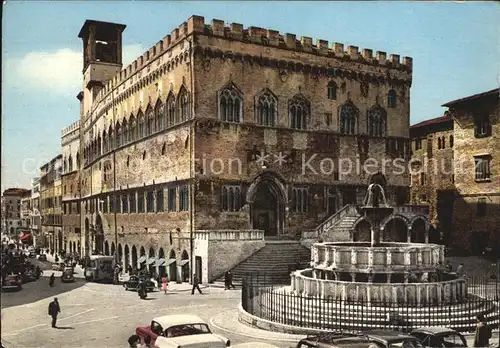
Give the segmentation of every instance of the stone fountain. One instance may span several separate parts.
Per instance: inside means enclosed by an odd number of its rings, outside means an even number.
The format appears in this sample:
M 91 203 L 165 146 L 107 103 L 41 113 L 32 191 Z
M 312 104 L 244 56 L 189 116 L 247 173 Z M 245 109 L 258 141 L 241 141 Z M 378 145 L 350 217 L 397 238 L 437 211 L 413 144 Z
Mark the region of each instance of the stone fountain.
M 467 280 L 450 273 L 444 273 L 444 246 L 435 244 L 386 242 L 381 239 L 381 222 L 393 212 L 393 208 L 388 205 L 383 188 L 377 184 L 371 184 L 368 188 L 364 203 L 359 209 L 371 226 L 371 242 L 336 242 L 314 243 L 311 248 L 311 268 L 296 271 L 291 274 L 291 286 L 259 291 L 252 305 L 251 315 L 244 310 L 240 311 L 240 320 L 259 327 L 259 318 L 266 319 L 268 329 L 300 333 L 312 329 L 342 329 L 354 331 L 362 329 L 387 327 L 391 316 L 401 317 L 407 328 L 438 324 L 463 330 L 474 328 L 476 314 L 482 313 L 498 321 L 498 310 L 489 302 L 480 302 L 468 289 Z

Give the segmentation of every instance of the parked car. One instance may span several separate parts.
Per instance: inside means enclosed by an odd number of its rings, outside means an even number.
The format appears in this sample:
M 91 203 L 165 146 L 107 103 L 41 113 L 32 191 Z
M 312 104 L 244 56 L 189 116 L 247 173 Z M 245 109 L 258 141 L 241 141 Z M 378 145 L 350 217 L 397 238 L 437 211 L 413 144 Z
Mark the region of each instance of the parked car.
M 20 276 L 15 274 L 11 274 L 13 275 L 6 275 L 4 279 L 1 286 L 2 290 L 11 289 L 21 290 L 22 288 L 22 281 Z
M 455 347 L 467 347 L 467 342 L 463 335 L 456 331 L 452 329 L 440 327 L 425 327 L 423 328 L 416 329 L 411 332 L 411 335 L 417 338 L 421 342 L 424 347 L 440 348 Z
M 47 261 L 47 257 L 46 254 L 41 254 L 38 256 L 38 260 L 41 261 Z
M 74 269 L 71 267 L 65 267 L 63 271 L 62 272 L 61 278 L 61 282 L 65 283 L 68 282 L 74 282 L 75 278 L 74 277 Z
M 36 253 L 35 250 L 30 250 L 28 256 L 30 258 L 34 258 L 36 257 Z
M 38 279 L 36 274 L 35 271 L 30 269 L 31 270 L 26 270 L 22 275 L 22 283 L 26 283 L 30 282 L 35 281 Z
M 125 290 L 130 290 L 137 291 L 139 282 L 144 281 L 146 281 L 146 288 L 147 292 L 153 292 L 155 288 L 155 283 L 151 280 L 144 277 L 132 275 L 129 279 L 128 281 L 123 282 L 123 287 L 124 285 Z
M 212 333 L 209 327 L 203 319 L 195 315 L 169 315 L 160 317 L 153 318 L 150 325 L 144 326 L 140 326 L 136 328 L 136 335 L 138 335 L 143 343 L 146 337 L 150 336 L 151 340 L 151 344 L 158 348 L 175 348 L 180 347 L 187 348 L 191 347 L 218 348 L 230 347 L 230 340 L 222 336 Z
M 422 348 L 422 346 L 418 339 L 410 335 L 396 331 L 384 330 L 372 330 L 356 334 L 337 332 L 332 332 L 309 336 L 301 340 L 297 343 L 296 348 L 345 348 L 349 347 L 364 348 Z

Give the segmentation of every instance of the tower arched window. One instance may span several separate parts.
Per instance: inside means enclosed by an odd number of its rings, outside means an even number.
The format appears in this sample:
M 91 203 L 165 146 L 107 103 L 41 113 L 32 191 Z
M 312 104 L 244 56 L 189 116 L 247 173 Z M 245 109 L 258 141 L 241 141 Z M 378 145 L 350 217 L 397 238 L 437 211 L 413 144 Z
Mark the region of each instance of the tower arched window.
M 114 149 L 115 145 L 115 137 L 114 139 L 115 134 L 113 129 L 111 125 L 108 130 L 108 134 L 109 140 L 108 142 L 109 146 L 109 151 L 112 151 Z
M 381 107 L 377 105 L 371 108 L 369 112 L 368 121 L 368 131 L 369 135 L 377 137 L 382 137 L 386 136 L 386 111 Z
M 68 170 L 68 166 L 67 161 L 65 158 L 63 161 L 63 171 L 65 174 Z
M 342 105 L 340 109 L 340 132 L 343 134 L 357 134 L 357 120 L 359 116 L 359 111 L 356 107 L 352 102 L 348 101 L 348 102 Z
M 397 103 L 397 94 L 395 90 L 394 89 L 390 89 L 392 90 L 389 90 L 387 98 L 387 103 L 389 108 L 395 108 Z
M 146 128 L 144 114 L 141 112 L 139 112 L 138 119 L 138 139 L 141 139 L 145 137 L 146 135 Z
M 71 172 L 73 171 L 73 162 L 72 157 L 70 154 L 68 161 L 68 171 Z
M 189 103 L 188 94 L 184 86 L 182 86 L 178 96 L 178 103 L 177 101 L 178 109 L 178 118 L 179 122 L 182 122 L 189 119 Z
M 165 127 L 165 119 L 164 110 L 165 110 L 163 102 L 159 99 L 158 100 L 155 106 L 155 113 L 154 111 L 155 119 L 155 129 L 157 132 L 163 130 Z
M 132 142 L 136 140 L 137 138 L 137 123 L 136 118 L 132 115 L 131 114 L 129 121 L 129 141 Z
M 121 126 L 119 122 L 117 122 L 115 129 L 116 133 L 115 144 L 115 148 L 119 148 L 122 144 L 122 130 Z
M 104 130 L 103 133 L 102 137 L 103 141 L 103 154 L 104 154 L 108 152 L 108 136 L 106 130 Z
M 153 110 L 151 106 L 148 106 L 146 110 L 145 117 L 145 124 L 146 128 L 145 132 L 145 136 L 148 136 L 154 133 L 155 132 L 154 127 L 154 114 Z
M 220 91 L 219 92 L 219 118 L 221 121 L 238 123 L 242 122 L 243 118 L 243 100 L 242 93 L 238 90 L 234 84 L 229 84 Z
M 126 119 L 124 119 L 122 125 L 122 137 L 123 141 L 122 144 L 124 145 L 128 143 L 129 141 L 129 127 L 128 123 Z
M 257 100 L 257 105 L 256 109 L 257 113 L 257 124 L 261 125 L 270 126 L 275 126 L 277 122 L 277 99 L 275 95 L 270 91 L 266 89 L 263 93 L 261 93 Z
M 329 81 L 327 87 L 327 98 L 331 100 L 336 100 L 337 98 L 337 84 L 333 81 Z
M 300 94 L 293 97 L 289 102 L 289 111 L 290 127 L 294 129 L 307 129 L 307 125 L 310 114 L 310 103 L 308 99 L 304 96 Z
M 171 92 L 170 92 L 167 98 L 166 104 L 167 110 L 166 117 L 168 118 L 167 122 L 166 122 L 168 126 L 171 126 L 176 124 L 176 110 L 175 95 Z

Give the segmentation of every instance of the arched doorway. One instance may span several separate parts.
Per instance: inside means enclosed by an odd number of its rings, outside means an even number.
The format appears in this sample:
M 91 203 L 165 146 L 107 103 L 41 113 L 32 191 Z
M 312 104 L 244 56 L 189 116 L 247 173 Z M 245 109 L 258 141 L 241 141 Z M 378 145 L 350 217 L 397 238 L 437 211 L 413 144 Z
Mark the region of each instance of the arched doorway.
M 411 242 L 418 243 L 425 243 L 425 236 L 426 224 L 424 220 L 422 219 L 418 219 L 413 222 L 413 223 L 411 227 Z
M 105 255 L 109 255 L 109 246 L 108 241 L 105 241 L 104 246 L 104 253 Z
M 165 265 L 166 263 L 164 249 L 162 248 L 160 248 L 158 252 L 158 258 L 157 262 L 159 275 L 163 277 L 164 276 L 167 274 Z
M 140 250 L 140 256 L 138 262 L 139 265 L 138 266 L 139 270 L 142 270 L 146 268 L 146 264 L 147 258 L 144 247 L 141 247 Z
M 97 215 L 96 221 L 95 232 L 95 245 L 96 253 L 100 255 L 103 251 L 104 241 L 104 235 L 103 228 L 102 219 L 100 215 Z
M 86 254 L 86 252 L 91 253 L 90 242 L 90 229 L 89 220 L 87 217 L 85 220 L 85 232 L 84 230 L 85 236 L 85 244 L 84 246 L 85 250 L 82 250 L 82 254 Z
M 181 278 L 182 282 L 189 282 L 190 280 L 190 273 L 189 260 L 189 256 L 186 250 L 184 250 L 181 255 L 181 259 L 180 263 L 181 269 Z
M 371 225 L 369 221 L 365 220 L 360 220 L 356 225 L 354 229 L 353 237 L 353 241 L 358 242 L 371 242 Z
M 123 251 L 121 243 L 119 243 L 118 246 L 118 259 L 121 264 L 123 261 L 122 259 L 123 255 Z
M 168 264 L 168 276 L 170 281 L 177 281 L 177 270 L 176 255 L 174 250 L 171 250 L 169 257 Z
M 151 246 L 148 253 L 148 258 L 146 262 L 148 268 L 149 274 L 153 275 L 155 273 L 155 263 L 156 261 L 154 249 Z
M 286 191 L 284 181 L 275 173 L 267 171 L 257 177 L 250 186 L 247 195 L 247 201 L 250 206 L 250 216 L 251 228 L 256 229 L 264 230 L 266 237 L 275 237 L 281 235 L 284 229 L 285 215 L 285 207 L 287 200 Z
M 383 240 L 389 242 L 402 242 L 406 243 L 408 240 L 408 229 L 405 221 L 401 218 L 393 218 L 387 222 L 385 226 L 383 234 L 384 236 Z
M 77 246 L 77 251 L 80 255 L 81 256 L 83 255 L 83 251 L 81 249 L 81 243 L 82 242 L 78 241 Z
M 129 273 L 130 260 L 130 250 L 128 246 L 129 245 L 125 245 L 124 250 L 124 264 L 125 272 Z
M 74 253 L 78 253 L 80 251 L 76 248 L 76 244 L 73 240 L 72 244 L 72 248 Z
M 115 252 L 116 250 L 114 242 L 112 242 L 111 245 L 110 251 L 110 255 L 115 256 Z
M 132 268 L 134 272 L 137 269 L 138 265 L 138 263 L 137 250 L 135 245 L 133 245 L 132 248 Z

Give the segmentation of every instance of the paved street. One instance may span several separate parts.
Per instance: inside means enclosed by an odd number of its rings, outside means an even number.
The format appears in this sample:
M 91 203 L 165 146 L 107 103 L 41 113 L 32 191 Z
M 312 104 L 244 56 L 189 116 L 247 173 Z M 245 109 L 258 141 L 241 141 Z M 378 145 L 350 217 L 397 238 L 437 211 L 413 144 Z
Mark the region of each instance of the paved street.
M 69 338 L 73 347 L 87 347 L 91 345 L 102 347 L 124 347 L 129 336 L 133 334 L 136 326 L 149 323 L 153 317 L 169 314 L 190 313 L 197 314 L 210 323 L 214 331 L 227 337 L 236 345 L 245 344 L 240 347 L 274 347 L 285 348 L 293 345 L 289 335 L 274 333 L 248 328 L 237 322 L 236 311 L 241 295 L 240 291 L 226 291 L 222 289 L 208 288 L 202 289 L 205 294 L 191 295 L 187 284 L 172 284 L 172 291 L 167 295 L 157 292 L 149 295 L 149 300 L 140 300 L 135 292 L 127 292 L 120 286 L 102 284 L 75 282 L 72 288 L 56 282 L 58 294 L 53 290 L 52 294 L 44 290 L 46 278 L 19 292 L 6 295 L 24 298 L 26 303 L 21 305 L 2 309 L 2 342 L 6 348 L 21 347 L 67 347 Z M 57 295 L 62 311 L 58 319 L 59 329 L 50 328 L 50 318 L 47 314 L 48 303 Z M 36 298 L 42 293 L 51 296 L 29 304 L 31 298 Z M 16 303 L 11 297 L 6 297 L 8 303 Z M 263 339 L 264 333 L 271 340 Z M 4 306 L 4 297 L 1 304 Z

